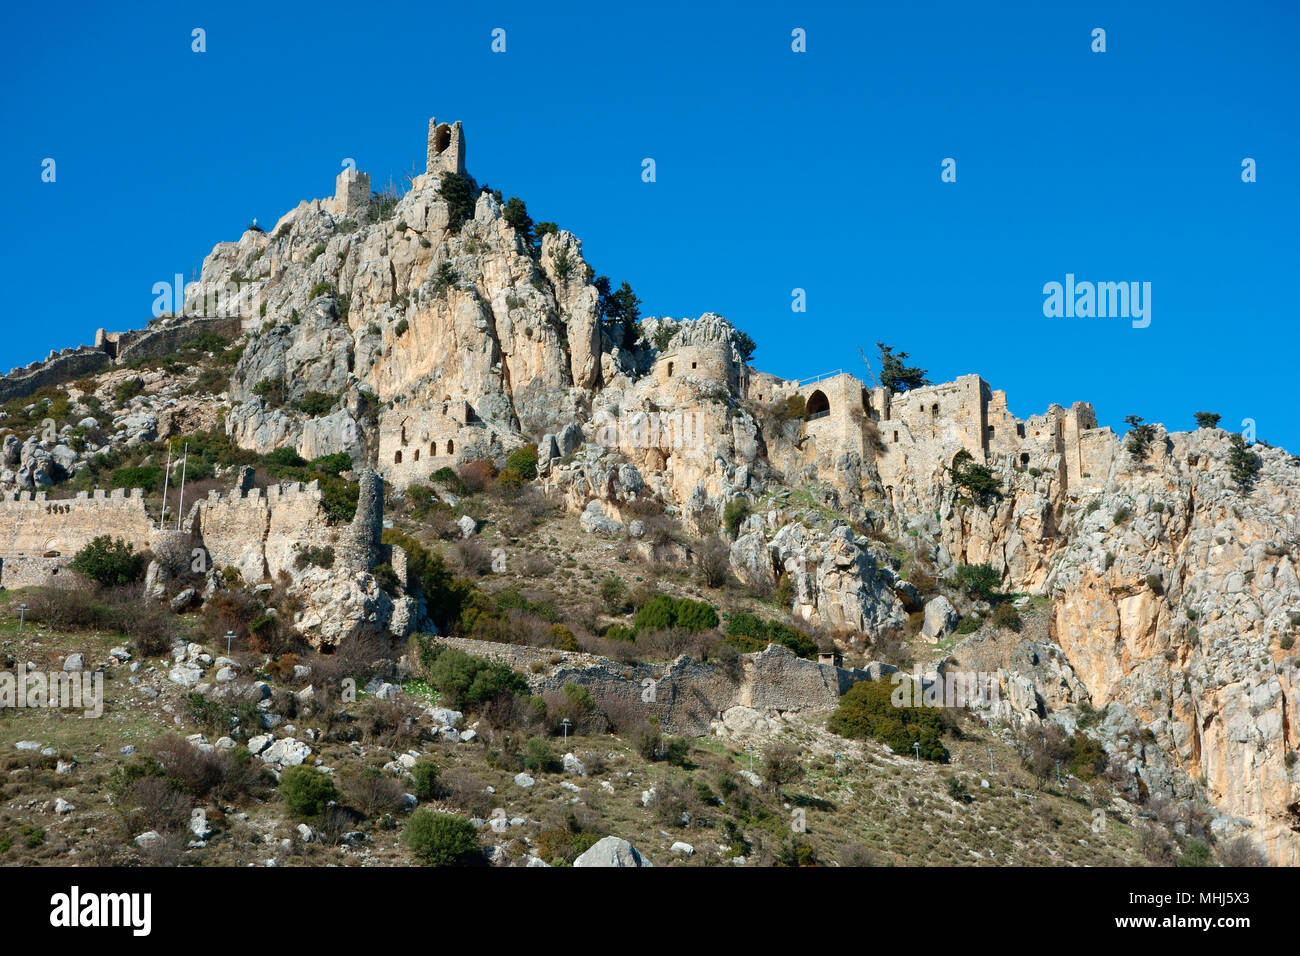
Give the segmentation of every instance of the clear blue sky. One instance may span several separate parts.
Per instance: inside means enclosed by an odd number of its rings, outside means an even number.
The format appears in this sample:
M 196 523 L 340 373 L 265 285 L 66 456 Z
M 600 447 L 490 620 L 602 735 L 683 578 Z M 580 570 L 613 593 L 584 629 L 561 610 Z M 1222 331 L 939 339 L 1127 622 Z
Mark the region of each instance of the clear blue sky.
M 215 242 L 236 239 L 253 216 L 268 225 L 303 198 L 328 196 L 344 156 L 380 181 L 422 160 L 428 116 L 465 123 L 470 173 L 580 236 L 592 265 L 638 291 L 645 313 L 679 317 L 719 311 L 756 338 L 758 367 L 792 378 L 861 365 L 856 348 L 882 340 L 906 350 L 939 381 L 975 371 L 1006 392 L 1021 418 L 1054 402 L 1093 401 L 1103 422 L 1120 428 L 1127 413 L 1187 429 L 1196 410 L 1220 411 L 1228 428 L 1253 417 L 1260 437 L 1300 452 L 1295 396 L 1300 4 L 1180 2 L 1057 3 L 944 1 L 923 3 L 455 4 L 415 3 L 212 4 L 6 5 L 1 45 L 5 225 L 0 247 L 7 302 L 0 370 L 149 319 L 153 284 L 197 267 Z M 1152 325 L 1139 330 L 1123 319 L 1044 318 L 1042 286 L 1070 272 L 1082 280 L 1152 282 Z M 943 158 L 957 159 L 957 183 L 940 183 Z M 1242 158 L 1258 161 L 1258 183 L 1241 182 Z M 190 52 L 193 27 L 207 30 L 207 53 Z M 57 183 L 40 182 L 43 158 L 57 160 Z M 657 160 L 657 183 L 641 182 L 642 158 Z M 791 313 L 792 289 L 806 289 L 807 313 Z M 807 53 L 791 52 L 793 28 L 807 30 Z M 1105 54 L 1090 51 L 1093 28 L 1107 30 Z M 506 29 L 506 54 L 491 53 L 491 32 Z

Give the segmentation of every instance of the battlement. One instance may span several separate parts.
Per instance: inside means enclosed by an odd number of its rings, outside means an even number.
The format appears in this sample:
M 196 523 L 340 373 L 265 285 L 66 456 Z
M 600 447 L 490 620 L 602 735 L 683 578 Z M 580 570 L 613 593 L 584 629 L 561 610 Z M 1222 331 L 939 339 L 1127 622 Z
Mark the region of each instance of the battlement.
M 371 194 L 371 182 L 369 174 L 352 168 L 345 168 L 337 175 L 334 198 L 323 201 L 322 206 L 334 217 L 344 217 L 353 216 L 369 205 Z

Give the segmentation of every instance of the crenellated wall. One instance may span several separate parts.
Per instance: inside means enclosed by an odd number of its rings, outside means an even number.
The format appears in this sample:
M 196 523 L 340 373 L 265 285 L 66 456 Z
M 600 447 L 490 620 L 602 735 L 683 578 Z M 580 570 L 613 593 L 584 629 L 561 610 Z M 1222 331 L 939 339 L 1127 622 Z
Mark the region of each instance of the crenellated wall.
M 192 504 L 182 523 L 194 547 L 206 549 L 209 567 L 238 569 L 246 582 L 255 583 L 293 569 L 299 553 L 306 548 L 334 548 L 339 568 L 367 570 L 379 560 L 383 500 L 382 481 L 370 470 L 360 476 L 361 491 L 355 520 L 349 525 L 329 524 L 318 483 L 287 483 L 244 491 L 214 492 Z M 176 531 L 161 531 L 146 509 L 142 489 L 81 492 L 74 498 L 50 500 L 47 492 L 10 494 L 0 500 L 0 586 L 13 587 L 44 583 L 94 537 L 105 535 L 122 539 L 141 551 L 152 548 L 161 536 L 176 536 Z

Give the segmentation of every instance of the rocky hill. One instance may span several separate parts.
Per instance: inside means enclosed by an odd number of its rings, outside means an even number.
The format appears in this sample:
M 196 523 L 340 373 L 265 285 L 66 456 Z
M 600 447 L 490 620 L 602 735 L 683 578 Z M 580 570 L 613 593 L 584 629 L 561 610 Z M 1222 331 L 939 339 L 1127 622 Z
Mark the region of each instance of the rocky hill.
M 255 654 L 231 672 L 263 676 L 289 653 L 337 655 L 378 635 L 390 644 L 394 685 L 429 679 L 401 642 L 427 633 L 477 641 L 471 651 L 512 661 L 539 696 L 585 686 L 599 707 L 639 706 L 641 679 L 674 692 L 646 709 L 662 727 L 705 742 L 798 737 L 815 752 L 848 745 L 824 724 L 852 685 L 914 667 L 923 687 L 969 672 L 992 675 L 994 694 L 967 703 L 956 739 L 977 739 L 1066 802 L 1101 809 L 1135 829 L 1105 862 L 1172 860 L 1170 846 L 1300 865 L 1300 789 L 1296 729 L 1300 461 L 1205 424 L 1185 433 L 1143 424 L 1121 440 L 1083 403 L 1016 420 L 1004 396 L 974 374 L 931 385 L 883 351 L 879 379 L 839 373 L 808 381 L 784 380 L 751 367 L 753 340 L 722 317 L 641 317 L 632 291 L 596 274 L 571 232 L 529 220 L 524 204 L 476 184 L 466 171 L 464 130 L 430 121 L 427 170 L 403 192 L 370 192 L 368 175 L 345 169 L 331 197 L 301 202 L 273 226 L 215 246 L 180 313 L 15 371 L 1 381 L 0 586 L 47 588 L 71 580 L 68 562 L 100 533 L 118 534 L 151 558 L 145 590 L 190 629 L 177 661 L 220 648 L 188 652 L 232 627 Z M 689 599 L 723 612 L 705 627 L 641 620 L 655 601 Z M 1024 862 L 1072 862 L 1068 845 L 1019 837 Z M 755 655 L 771 640 L 808 659 L 779 673 Z M 889 766 L 851 785 L 888 789 Z M 93 489 L 142 488 L 136 505 Z M 492 645 L 547 650 L 525 661 Z M 876 738 L 870 760 L 902 761 Z M 942 813 L 964 812 L 959 780 Z M 82 623 L 46 620 L 64 638 Z M 250 625 L 275 618 L 275 641 Z M 185 471 L 163 469 L 186 446 Z M 438 578 L 445 557 L 461 585 Z M 1015 797 L 998 812 L 1020 821 Z M 168 550 L 202 555 L 188 567 Z

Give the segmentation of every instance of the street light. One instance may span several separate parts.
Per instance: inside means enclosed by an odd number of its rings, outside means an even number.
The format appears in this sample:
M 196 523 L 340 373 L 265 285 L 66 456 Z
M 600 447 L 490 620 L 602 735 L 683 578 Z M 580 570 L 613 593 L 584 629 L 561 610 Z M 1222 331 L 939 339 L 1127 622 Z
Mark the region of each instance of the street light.
M 562 727 L 564 732 L 564 743 L 567 750 L 567 731 L 572 722 L 566 717 L 561 722 Z
M 21 635 L 25 616 L 25 612 L 29 607 L 24 603 L 20 603 L 19 607 L 20 617 L 20 625 L 18 630 L 18 634 Z
M 913 748 L 916 754 L 916 758 L 919 762 L 920 758 L 920 748 L 919 741 L 913 743 Z

